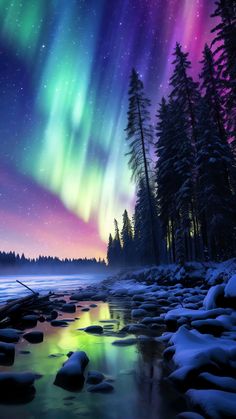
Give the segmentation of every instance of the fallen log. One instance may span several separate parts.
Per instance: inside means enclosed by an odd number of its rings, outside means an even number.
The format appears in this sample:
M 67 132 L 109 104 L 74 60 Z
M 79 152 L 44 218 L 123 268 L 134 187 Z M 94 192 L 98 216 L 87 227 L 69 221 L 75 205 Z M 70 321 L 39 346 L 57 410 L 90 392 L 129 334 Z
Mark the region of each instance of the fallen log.
M 11 316 L 12 313 L 17 314 L 15 313 L 26 311 L 32 309 L 43 308 L 43 307 L 48 305 L 50 296 L 54 294 L 49 293 L 45 296 L 39 296 L 39 294 L 36 295 L 36 294 L 20 298 L 10 302 L 1 307 L 0 308 L 0 320 L 6 319 L 7 317 Z

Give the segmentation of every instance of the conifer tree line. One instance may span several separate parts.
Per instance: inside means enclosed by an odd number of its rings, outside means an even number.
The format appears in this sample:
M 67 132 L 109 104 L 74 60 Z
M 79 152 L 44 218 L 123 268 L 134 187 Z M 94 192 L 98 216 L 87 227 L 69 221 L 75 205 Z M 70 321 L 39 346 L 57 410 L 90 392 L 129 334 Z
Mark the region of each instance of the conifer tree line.
M 146 97 L 143 84 L 137 72 L 133 69 L 130 77 L 128 120 L 126 130 L 127 135 L 129 164 L 137 191 L 137 197 L 132 222 L 125 209 L 121 233 L 115 219 L 115 235 L 109 237 L 107 258 L 110 266 L 129 266 L 137 264 L 182 263 L 191 260 L 221 260 L 235 256 L 236 246 L 236 2 L 231 0 L 217 0 L 212 18 L 218 18 L 218 24 L 211 30 L 215 37 L 210 45 L 205 45 L 202 55 L 201 70 L 197 82 L 191 76 L 191 62 L 179 43 L 177 43 L 173 55 L 173 71 L 170 81 L 170 92 L 168 97 L 162 98 L 157 110 L 157 120 L 155 129 L 150 117 L 150 100 Z M 154 163 L 151 157 L 154 151 L 156 158 Z

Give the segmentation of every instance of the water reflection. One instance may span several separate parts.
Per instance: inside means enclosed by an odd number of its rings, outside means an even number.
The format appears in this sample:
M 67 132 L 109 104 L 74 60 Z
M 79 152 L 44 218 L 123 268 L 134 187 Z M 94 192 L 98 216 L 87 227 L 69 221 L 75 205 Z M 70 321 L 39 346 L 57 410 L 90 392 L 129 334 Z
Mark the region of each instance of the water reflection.
M 72 322 L 65 328 L 52 327 L 49 323 L 39 323 L 38 330 L 44 331 L 45 338 L 43 343 L 34 345 L 22 340 L 16 345 L 17 351 L 14 367 L 1 367 L 1 370 L 23 371 L 28 370 L 43 374 L 42 378 L 35 383 L 36 395 L 33 401 L 26 405 L 11 406 L 1 405 L 0 410 L 1 419 L 23 418 L 28 419 L 37 418 L 63 419 L 74 418 L 119 419 L 123 418 L 136 419 L 163 419 L 171 416 L 162 416 L 161 411 L 161 401 L 159 395 L 159 389 L 160 369 L 158 364 L 161 354 L 161 348 L 156 344 L 141 343 L 137 346 L 119 347 L 111 345 L 115 338 L 110 335 L 110 329 L 116 332 L 124 327 L 130 320 L 130 312 L 124 300 L 123 305 L 119 304 L 98 303 L 98 306 L 87 312 L 80 311 L 82 307 L 89 306 L 92 302 L 82 302 L 75 315 L 80 318 Z M 53 385 L 56 373 L 67 358 L 66 353 L 77 350 L 85 350 L 90 360 L 87 370 L 97 370 L 103 372 L 109 379 L 114 380 L 115 391 L 110 394 L 98 394 L 86 392 L 86 384 L 81 392 L 72 393 Z M 106 333 L 97 336 L 78 330 L 92 324 L 109 325 L 108 337 Z M 60 318 L 68 318 L 73 316 L 64 313 Z M 20 353 L 20 351 L 31 351 L 27 354 Z M 100 320 L 107 321 L 99 324 Z M 110 319 L 114 322 L 106 323 Z

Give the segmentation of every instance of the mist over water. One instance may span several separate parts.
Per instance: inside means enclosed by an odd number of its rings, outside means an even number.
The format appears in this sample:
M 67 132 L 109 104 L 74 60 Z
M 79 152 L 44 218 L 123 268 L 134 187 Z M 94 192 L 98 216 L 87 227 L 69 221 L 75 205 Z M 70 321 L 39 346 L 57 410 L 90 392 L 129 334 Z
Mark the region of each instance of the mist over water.
M 17 282 L 16 281 L 17 279 L 35 291 L 43 294 L 49 292 L 49 291 L 60 292 L 71 290 L 79 288 L 84 288 L 89 285 L 99 283 L 107 277 L 107 274 L 103 273 L 80 273 L 82 274 L 59 275 L 0 275 L 0 303 L 4 303 L 7 299 L 16 298 L 30 294 L 30 291 Z

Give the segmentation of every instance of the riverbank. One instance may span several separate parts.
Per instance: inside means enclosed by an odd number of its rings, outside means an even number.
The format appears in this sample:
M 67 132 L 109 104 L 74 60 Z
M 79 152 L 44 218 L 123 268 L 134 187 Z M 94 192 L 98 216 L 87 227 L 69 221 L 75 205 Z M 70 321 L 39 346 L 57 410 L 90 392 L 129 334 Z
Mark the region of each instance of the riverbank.
M 14 346 L 15 355 L 12 366 L 1 367 L 2 371 L 22 372 L 29 369 L 42 377 L 35 376 L 34 386 L 36 390 L 29 404 L 20 406 L 21 414 L 27 417 L 27 410 L 32 415 L 61 419 L 78 415 L 89 418 L 95 416 L 102 419 L 126 417 L 137 419 L 151 418 L 170 419 L 178 414 L 180 418 L 216 418 L 229 417 L 235 410 L 235 350 L 236 328 L 235 301 L 235 280 L 236 266 L 235 259 L 224 263 L 211 265 L 189 264 L 184 268 L 173 266 L 141 269 L 114 276 L 98 284 L 93 284 L 75 291 L 52 296 L 46 310 L 34 311 L 24 315 L 34 316 L 34 328 L 18 317 L 9 325 L 15 329 L 8 332 L 8 343 Z M 70 358 L 66 354 L 83 350 L 89 358 L 88 366 L 81 372 L 84 379 L 82 388 L 71 391 L 67 386 L 68 382 L 58 386 L 54 384 L 57 375 L 65 361 Z M 37 344 L 28 342 L 26 332 L 43 332 L 43 342 Z M 90 389 L 88 370 L 98 370 L 101 380 Z M 15 406 L 7 404 L 2 398 L 2 410 L 8 419 L 16 413 Z M 15 339 L 18 343 L 9 343 L 10 334 Z M 213 403 L 217 395 L 217 403 Z

